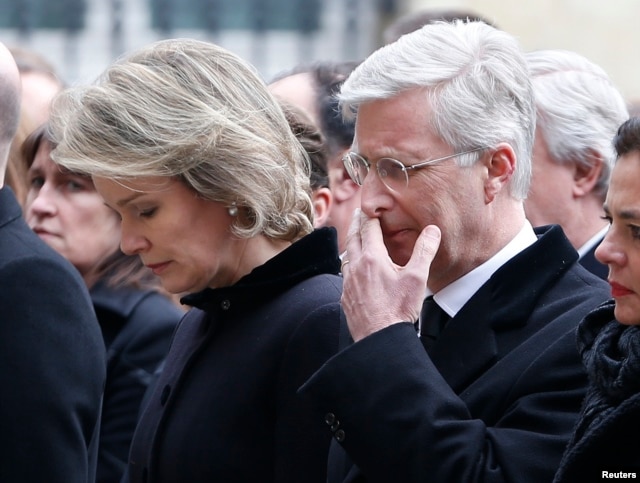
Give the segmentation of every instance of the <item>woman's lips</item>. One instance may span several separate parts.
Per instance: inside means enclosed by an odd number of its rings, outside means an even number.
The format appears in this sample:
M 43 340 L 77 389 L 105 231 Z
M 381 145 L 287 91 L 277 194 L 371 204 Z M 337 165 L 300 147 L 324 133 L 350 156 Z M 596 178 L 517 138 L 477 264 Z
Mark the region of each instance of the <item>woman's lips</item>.
M 35 227 L 37 228 L 33 228 L 34 233 L 35 233 L 40 237 L 46 238 L 53 237 L 58 237 L 58 235 L 45 229 L 39 228 Z
M 163 272 L 164 272 L 170 263 L 168 260 L 167 262 L 165 262 L 154 264 L 150 264 L 146 265 L 155 275 L 159 275 Z
M 626 287 L 616 282 L 609 282 L 611 287 L 611 293 L 614 298 L 622 297 L 628 295 L 633 294 L 634 292 Z

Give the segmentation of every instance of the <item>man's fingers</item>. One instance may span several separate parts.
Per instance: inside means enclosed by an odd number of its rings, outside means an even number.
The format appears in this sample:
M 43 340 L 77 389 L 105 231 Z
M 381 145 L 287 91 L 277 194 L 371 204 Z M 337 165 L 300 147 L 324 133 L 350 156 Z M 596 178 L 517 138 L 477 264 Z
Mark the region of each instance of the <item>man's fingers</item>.
M 383 249 L 386 254 L 386 248 L 384 244 L 382 233 L 380 225 L 380 220 L 377 218 L 370 218 L 361 212 L 361 232 L 360 234 L 363 248 L 369 249 L 370 248 L 376 252 Z
M 430 225 L 424 228 L 417 240 L 410 260 L 407 264 L 407 267 L 414 266 L 423 271 L 425 267 L 429 267 L 435 257 L 439 247 L 441 239 L 441 231 L 436 225 Z
M 386 248 L 384 244 L 379 218 L 370 218 L 360 209 L 356 209 L 354 213 L 347 237 L 345 257 L 350 260 L 360 259 L 361 254 L 365 249 L 377 252 L 383 249 L 386 254 Z
M 360 233 L 361 225 L 361 211 L 359 208 L 354 211 L 348 231 L 345 245 L 346 249 L 344 255 L 344 259 L 349 259 L 349 256 L 358 256 L 361 252 L 361 245 L 362 245 Z

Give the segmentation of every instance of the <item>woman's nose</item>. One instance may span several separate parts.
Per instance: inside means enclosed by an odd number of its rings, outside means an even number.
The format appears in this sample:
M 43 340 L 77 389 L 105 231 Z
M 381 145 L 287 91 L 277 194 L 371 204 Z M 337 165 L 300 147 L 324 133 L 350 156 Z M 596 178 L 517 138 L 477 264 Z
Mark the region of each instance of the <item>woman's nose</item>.
M 47 185 L 43 185 L 36 193 L 27 195 L 27 217 L 32 216 L 36 216 L 40 217 L 45 216 L 53 216 L 57 211 L 57 206 L 53 194 Z M 32 200 L 29 202 L 29 197 Z
M 145 237 L 138 234 L 132 230 L 126 227 L 123 222 L 121 230 L 121 237 L 120 248 L 122 252 L 128 255 L 138 255 L 144 252 L 148 248 L 149 244 Z
M 625 264 L 626 260 L 626 256 L 623 249 L 617 241 L 615 236 L 611 228 L 595 251 L 595 256 L 597 260 L 606 265 L 614 265 L 621 266 Z

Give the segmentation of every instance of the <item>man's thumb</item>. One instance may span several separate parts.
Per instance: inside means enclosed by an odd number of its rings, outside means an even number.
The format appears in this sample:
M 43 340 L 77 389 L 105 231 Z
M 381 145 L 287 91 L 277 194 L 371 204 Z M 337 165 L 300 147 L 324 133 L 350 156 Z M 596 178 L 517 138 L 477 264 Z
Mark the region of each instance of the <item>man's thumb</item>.
M 416 261 L 421 265 L 428 264 L 429 266 L 434 259 L 439 247 L 441 239 L 441 231 L 436 225 L 429 225 L 423 229 L 416 243 L 416 246 L 413 254 L 412 259 L 417 258 Z

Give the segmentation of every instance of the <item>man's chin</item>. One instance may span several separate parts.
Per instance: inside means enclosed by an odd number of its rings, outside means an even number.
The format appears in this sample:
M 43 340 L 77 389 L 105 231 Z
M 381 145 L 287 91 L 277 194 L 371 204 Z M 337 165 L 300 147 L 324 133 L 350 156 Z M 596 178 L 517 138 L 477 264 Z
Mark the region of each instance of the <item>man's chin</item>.
M 410 260 L 412 253 L 413 247 L 413 243 L 409 247 L 406 238 L 402 240 L 402 243 L 392 239 L 385 238 L 384 242 L 390 257 L 393 262 L 397 265 L 404 266 Z
M 406 249 L 402 248 L 391 248 L 387 245 L 387 249 L 390 257 L 394 264 L 401 266 L 403 266 L 407 264 L 411 257 L 411 252 Z

